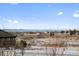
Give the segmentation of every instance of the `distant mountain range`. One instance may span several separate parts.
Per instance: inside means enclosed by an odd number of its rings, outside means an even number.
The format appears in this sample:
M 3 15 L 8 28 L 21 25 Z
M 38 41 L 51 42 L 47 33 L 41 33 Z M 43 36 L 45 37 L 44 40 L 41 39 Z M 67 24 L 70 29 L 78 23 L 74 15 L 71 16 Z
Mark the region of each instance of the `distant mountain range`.
M 4 31 L 11 32 L 53 32 L 57 30 L 45 30 L 33 29 L 3 29 Z

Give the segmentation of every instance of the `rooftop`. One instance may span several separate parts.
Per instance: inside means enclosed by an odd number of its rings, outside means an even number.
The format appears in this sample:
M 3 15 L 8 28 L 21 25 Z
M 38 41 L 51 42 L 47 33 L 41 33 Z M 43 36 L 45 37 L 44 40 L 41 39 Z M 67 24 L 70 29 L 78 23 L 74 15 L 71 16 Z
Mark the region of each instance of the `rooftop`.
M 15 37 L 17 36 L 13 34 L 5 31 L 4 30 L 0 30 L 0 37 Z

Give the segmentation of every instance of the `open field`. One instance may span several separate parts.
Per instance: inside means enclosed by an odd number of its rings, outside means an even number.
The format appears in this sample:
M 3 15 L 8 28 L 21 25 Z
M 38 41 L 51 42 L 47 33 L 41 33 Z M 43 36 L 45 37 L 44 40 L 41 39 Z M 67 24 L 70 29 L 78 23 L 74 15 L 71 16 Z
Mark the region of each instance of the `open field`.
M 62 56 L 75 56 L 76 55 L 76 56 L 79 56 L 79 47 L 71 47 L 71 46 L 66 48 L 66 50 L 63 52 L 63 49 L 64 47 L 61 47 L 61 48 L 57 47 L 55 48 L 55 47 L 47 47 L 47 48 L 46 47 L 40 47 L 40 46 L 32 46 L 30 49 L 25 48 L 23 52 L 24 52 L 23 56 L 53 56 L 53 53 L 56 52 L 56 56 L 61 56 L 62 55 Z M 10 51 L 15 51 L 15 54 L 16 56 L 22 56 L 22 50 L 21 49 L 11 50 Z M 12 52 L 11 54 L 8 55 L 10 56 L 12 54 L 12 55 L 14 55 L 14 53 Z M 53 49 L 56 49 L 53 51 Z M 8 52 L 9 50 L 7 50 Z M 0 54 L 2 53 L 0 52 Z M 6 53 L 5 55 L 7 55 Z M 3 50 L 6 51 L 6 50 Z M 12 53 L 13 53 L 13 54 Z
M 22 56 L 20 55 L 25 56 L 79 56 L 79 35 L 72 35 L 60 33 L 58 32 L 59 33 L 45 32 L 14 32 L 13 34 L 17 35 L 16 36 L 15 41 L 16 39 L 15 47 L 10 49 L 5 50 L 7 49 L 0 49 L 0 55 L 6 56 L 4 55 L 11 56 L 15 56 L 13 55 L 18 56 Z

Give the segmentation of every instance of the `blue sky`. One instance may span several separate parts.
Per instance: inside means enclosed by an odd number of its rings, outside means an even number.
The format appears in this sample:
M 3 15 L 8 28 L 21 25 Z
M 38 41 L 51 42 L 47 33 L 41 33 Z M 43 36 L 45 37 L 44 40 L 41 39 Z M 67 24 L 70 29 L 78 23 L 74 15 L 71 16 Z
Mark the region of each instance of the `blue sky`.
M 37 4 L 39 3 L 35 4 L 34 3 L 28 4 L 12 3 L 8 3 L 10 4 L 0 4 L 0 28 L 3 29 L 1 28 L 12 29 L 51 29 L 55 30 L 59 29 L 57 30 L 64 29 L 79 29 L 79 4 L 75 3 L 76 4 L 67 4 L 69 3 L 65 4 L 67 3 L 59 4 L 54 4 L 56 3 L 49 4 L 43 3 L 45 4 Z

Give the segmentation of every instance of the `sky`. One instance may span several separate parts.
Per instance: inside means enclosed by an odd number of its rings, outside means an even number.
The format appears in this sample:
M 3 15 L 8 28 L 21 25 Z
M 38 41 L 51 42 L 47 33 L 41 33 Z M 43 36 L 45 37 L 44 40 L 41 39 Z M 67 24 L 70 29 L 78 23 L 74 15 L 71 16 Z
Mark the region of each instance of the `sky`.
M 71 4 L 65 3 L 60 4 L 62 3 L 35 3 L 37 4 L 33 3 L 24 3 L 26 4 L 18 3 L 7 3 L 5 4 L 0 4 L 0 29 L 50 29 L 54 30 L 69 29 L 79 29 L 79 4 L 77 3 L 72 4 L 71 2 Z

